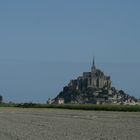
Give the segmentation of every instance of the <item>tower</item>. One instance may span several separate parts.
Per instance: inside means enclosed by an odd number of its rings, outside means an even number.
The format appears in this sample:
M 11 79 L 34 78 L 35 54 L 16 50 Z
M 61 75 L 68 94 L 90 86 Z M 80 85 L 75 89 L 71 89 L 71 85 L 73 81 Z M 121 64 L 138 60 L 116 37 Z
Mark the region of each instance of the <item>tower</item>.
M 93 60 L 91 69 L 91 73 L 94 74 L 95 74 L 96 71 L 95 60 L 93 55 Z
M 96 71 L 95 60 L 93 55 L 93 60 L 91 70 L 91 87 L 96 87 L 97 82 Z

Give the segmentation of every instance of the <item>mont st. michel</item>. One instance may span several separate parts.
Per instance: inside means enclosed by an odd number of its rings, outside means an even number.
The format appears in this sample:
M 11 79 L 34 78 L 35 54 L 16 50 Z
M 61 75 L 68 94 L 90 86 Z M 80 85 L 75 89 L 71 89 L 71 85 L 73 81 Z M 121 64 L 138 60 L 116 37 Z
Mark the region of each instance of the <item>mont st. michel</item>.
M 93 61 L 92 65 L 91 70 L 90 72 L 83 72 L 83 75 L 78 77 L 78 78 L 71 80 L 70 81 L 68 85 L 63 88 L 63 91 L 60 92 L 55 99 L 47 101 L 49 102 L 47 103 L 58 104 L 62 104 L 66 103 L 75 104 L 115 104 L 135 104 L 135 103 L 137 100 L 133 97 L 127 94 L 122 90 L 118 90 L 114 87 L 112 86 L 111 77 L 104 74 L 101 70 L 96 68 L 95 61 L 93 57 Z

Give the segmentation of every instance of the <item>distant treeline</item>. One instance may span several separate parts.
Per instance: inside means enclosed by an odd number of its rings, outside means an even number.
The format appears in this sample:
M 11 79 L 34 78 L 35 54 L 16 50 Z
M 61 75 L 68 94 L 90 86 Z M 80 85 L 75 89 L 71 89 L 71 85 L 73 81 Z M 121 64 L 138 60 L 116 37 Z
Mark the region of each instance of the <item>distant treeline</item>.
M 49 108 L 64 109 L 82 110 L 87 110 L 102 111 L 116 111 L 131 112 L 140 112 L 140 105 L 133 105 L 135 106 L 129 105 L 101 105 L 85 104 L 65 104 L 61 105 L 53 104 L 47 105 L 49 104 L 44 104 L 28 103 L 23 103 L 21 104 L 1 104 L 0 106 L 3 107 L 12 107 L 27 108 Z

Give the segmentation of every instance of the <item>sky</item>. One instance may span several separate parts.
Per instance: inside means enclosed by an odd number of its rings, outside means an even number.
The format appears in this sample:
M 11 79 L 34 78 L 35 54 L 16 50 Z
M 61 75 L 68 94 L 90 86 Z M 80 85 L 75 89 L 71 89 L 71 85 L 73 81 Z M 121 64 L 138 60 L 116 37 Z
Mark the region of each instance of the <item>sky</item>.
M 1 0 L 0 3 L 0 93 L 6 102 L 12 101 L 13 102 L 46 102 L 49 97 L 54 98 L 68 83 L 70 79 L 76 78 L 85 71 L 90 71 L 93 55 L 95 58 L 96 66 L 112 77 L 113 86 L 117 87 L 117 89 L 122 89 L 129 94 L 138 98 L 140 98 L 140 85 L 139 87 L 140 79 L 140 10 L 140 1 L 136 0 L 119 0 L 115 1 L 111 0 L 58 0 L 26 0 L 22 1 L 16 0 Z

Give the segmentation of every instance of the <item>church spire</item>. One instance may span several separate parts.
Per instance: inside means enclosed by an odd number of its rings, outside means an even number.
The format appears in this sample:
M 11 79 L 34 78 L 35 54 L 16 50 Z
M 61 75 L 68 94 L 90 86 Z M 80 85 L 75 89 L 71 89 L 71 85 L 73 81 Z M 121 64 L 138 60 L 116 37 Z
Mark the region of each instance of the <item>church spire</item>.
M 95 67 L 95 60 L 93 55 L 93 60 L 92 67 Z
M 91 72 L 94 73 L 96 72 L 95 59 L 93 55 L 93 60 L 92 65 Z

